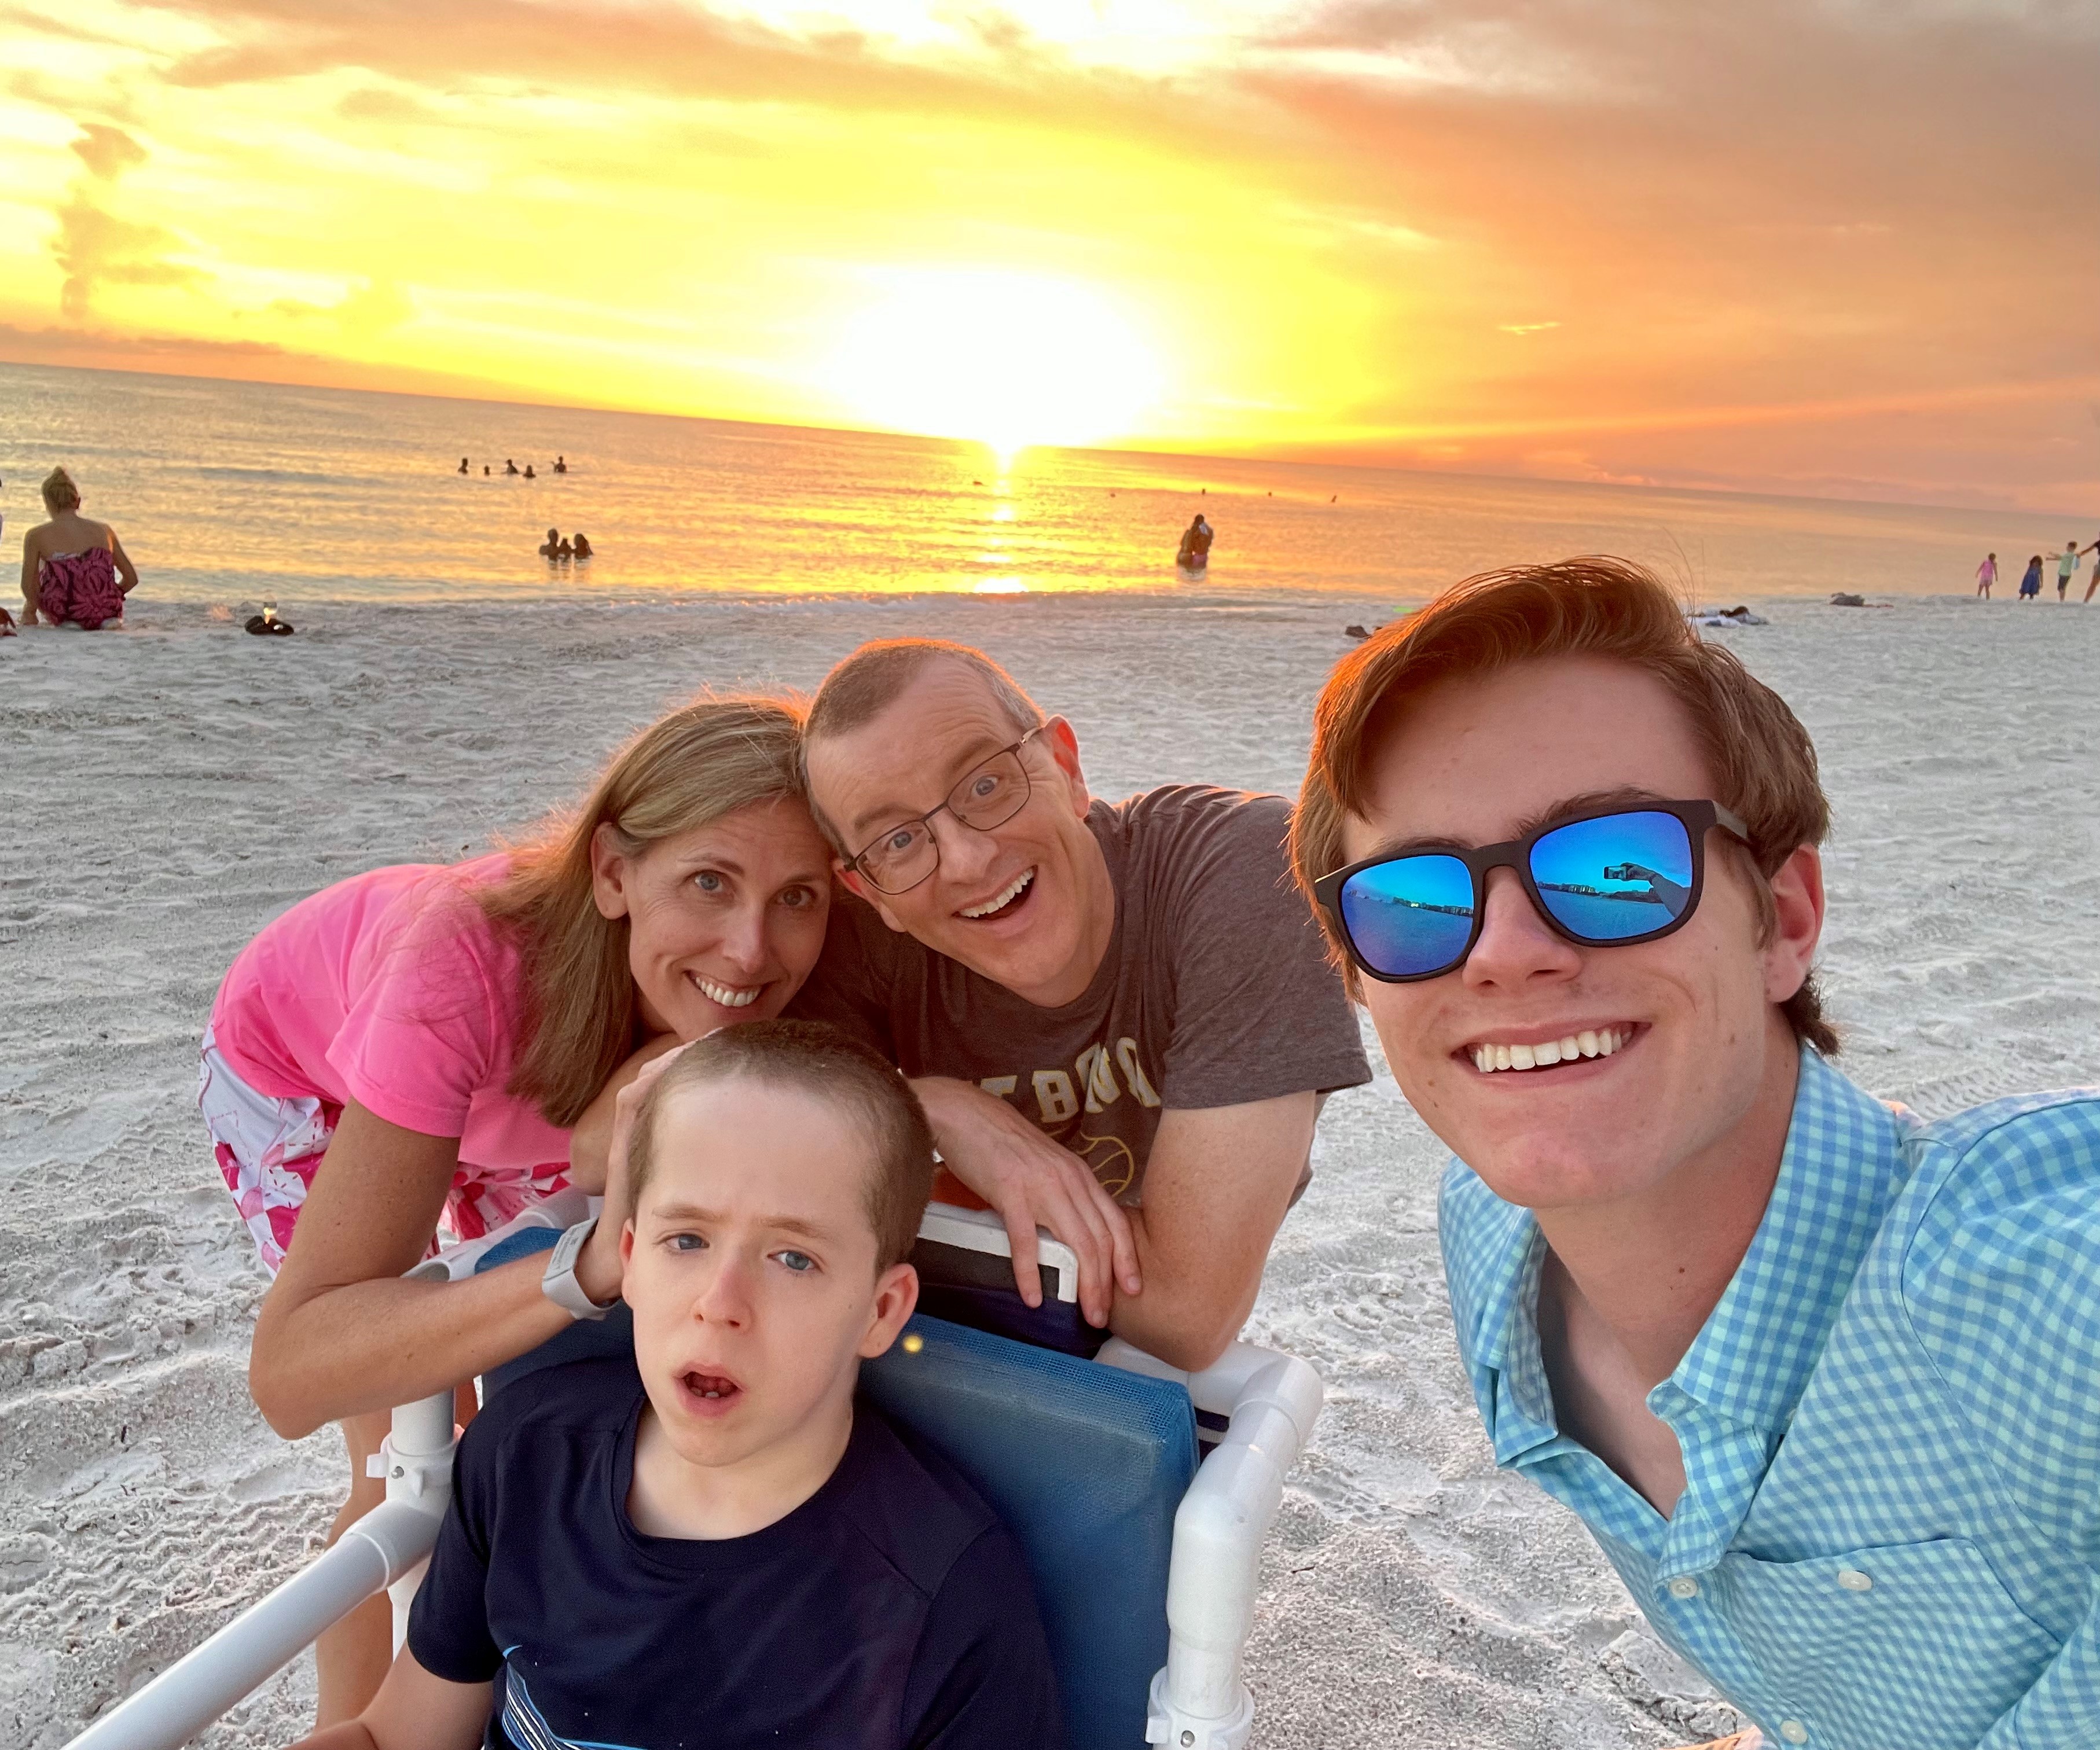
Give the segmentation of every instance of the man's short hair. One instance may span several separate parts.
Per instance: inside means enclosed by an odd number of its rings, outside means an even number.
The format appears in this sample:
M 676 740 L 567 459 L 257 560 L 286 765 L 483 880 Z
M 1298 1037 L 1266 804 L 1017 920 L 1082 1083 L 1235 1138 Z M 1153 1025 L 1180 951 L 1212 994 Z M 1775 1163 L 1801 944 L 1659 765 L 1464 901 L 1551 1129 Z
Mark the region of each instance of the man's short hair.
M 831 669 L 810 704 L 803 731 L 802 778 L 808 793 L 808 747 L 823 736 L 846 734 L 866 725 L 893 704 L 927 665 L 939 659 L 958 663 L 976 673 L 1018 738 L 1043 725 L 1047 716 L 1000 665 L 974 647 L 943 640 L 911 638 L 877 641 L 863 644 Z M 818 807 L 811 792 L 810 805 L 818 826 L 840 856 L 850 856 L 856 848 L 845 844 L 837 830 Z
M 1290 832 L 1294 868 L 1302 888 L 1342 864 L 1344 817 L 1365 818 L 1374 755 L 1413 695 L 1438 681 L 1558 655 L 1582 655 L 1620 661 L 1659 679 L 1691 718 L 1718 801 L 1739 815 L 1749 829 L 1749 853 L 1724 835 L 1723 853 L 1754 865 L 1762 939 L 1776 925 L 1768 879 L 1798 847 L 1824 842 L 1829 817 L 1811 738 L 1782 698 L 1750 674 L 1732 652 L 1698 637 L 1672 593 L 1648 571 L 1627 561 L 1600 556 L 1489 572 L 1456 584 L 1422 610 L 1383 628 L 1337 664 L 1316 706 L 1312 752 Z M 1829 1056 L 1838 1044 L 1811 975 L 1782 1007 L 1795 1035 Z M 1320 920 L 1353 995 L 1361 995 L 1360 981 L 1323 913 Z
M 740 1078 L 815 1095 L 847 1114 L 862 1131 L 874 1158 L 863 1186 L 867 1213 L 876 1238 L 879 1271 L 909 1258 L 933 1188 L 934 1143 L 923 1108 L 902 1075 L 875 1051 L 827 1023 L 774 1019 L 723 1028 L 684 1047 L 655 1081 L 636 1115 L 629 1154 L 631 1204 L 637 1208 L 656 1165 L 656 1126 L 664 1102 L 676 1091 L 705 1083 Z

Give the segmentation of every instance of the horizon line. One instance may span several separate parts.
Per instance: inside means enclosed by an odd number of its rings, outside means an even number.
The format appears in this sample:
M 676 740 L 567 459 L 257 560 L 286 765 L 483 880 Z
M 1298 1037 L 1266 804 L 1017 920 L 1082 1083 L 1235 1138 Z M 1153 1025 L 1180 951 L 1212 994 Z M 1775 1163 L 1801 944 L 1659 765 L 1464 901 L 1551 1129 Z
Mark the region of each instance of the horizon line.
M 275 389 L 437 400 L 491 406 L 575 412 L 855 438 L 875 438 L 976 449 L 1008 459 L 1031 449 L 1087 456 L 1327 469 L 1357 473 L 1393 474 L 1433 478 L 1522 483 L 1612 491 L 1911 510 L 1950 510 L 1970 514 L 2077 517 L 2085 513 L 1930 499 L 1873 498 L 1802 490 L 1786 491 L 1745 486 L 1690 486 L 1642 480 L 1582 479 L 1549 474 L 1445 469 L 1396 461 L 1340 461 L 1326 455 L 1153 448 L 1137 440 L 1114 444 L 1026 444 L 1009 453 L 983 439 L 876 427 L 801 423 L 613 405 L 582 400 L 438 389 L 377 388 L 364 385 L 108 364 L 87 364 L 18 357 L 0 341 L 0 367 L 86 372 Z M 291 360 L 303 355 L 277 352 L 275 356 Z

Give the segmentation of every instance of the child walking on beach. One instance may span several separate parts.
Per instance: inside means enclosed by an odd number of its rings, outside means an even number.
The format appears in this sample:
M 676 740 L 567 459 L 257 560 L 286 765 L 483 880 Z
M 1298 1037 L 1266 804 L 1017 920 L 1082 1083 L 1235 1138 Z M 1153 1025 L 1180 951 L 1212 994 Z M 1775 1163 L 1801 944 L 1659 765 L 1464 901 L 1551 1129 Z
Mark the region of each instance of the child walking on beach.
M 1978 596 L 1987 600 L 1990 598 L 1992 589 L 1997 578 L 1997 566 L 1995 553 L 1991 553 L 1979 567 L 1976 575 Z
M 924 1113 L 900 1074 L 871 1051 L 821 1023 L 772 1021 L 724 1029 L 656 1062 L 621 1102 L 633 1118 L 621 1293 L 634 1314 L 634 1354 L 549 1368 L 502 1390 L 467 1429 L 456 1463 L 454 1496 L 392 1670 L 361 1717 L 305 1740 L 305 1750 L 467 1750 L 474 1746 L 705 1744 L 712 1750 L 776 1746 L 964 1749 L 1062 1745 L 1054 1680 L 1028 1574 L 1012 1538 L 957 1473 L 854 1397 L 860 1360 L 887 1351 L 914 1310 L 919 1284 L 907 1257 L 932 1185 L 933 1144 Z

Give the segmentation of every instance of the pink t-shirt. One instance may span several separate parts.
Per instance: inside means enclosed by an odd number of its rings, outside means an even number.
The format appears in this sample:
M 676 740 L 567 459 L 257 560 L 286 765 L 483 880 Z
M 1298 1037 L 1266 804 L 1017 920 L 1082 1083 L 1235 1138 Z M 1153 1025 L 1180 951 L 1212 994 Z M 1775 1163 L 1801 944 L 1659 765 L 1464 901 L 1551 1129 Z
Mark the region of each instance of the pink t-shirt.
M 569 1132 L 549 1122 L 535 1104 L 507 1091 L 523 1006 L 522 974 L 516 949 L 488 923 L 470 893 L 504 876 L 508 859 L 499 854 L 454 866 L 384 866 L 323 889 L 276 919 L 240 954 L 221 985 L 210 1022 L 217 1048 L 236 1074 L 259 1092 L 280 1097 L 318 1097 L 339 1105 L 354 1100 L 386 1122 L 430 1135 L 460 1137 L 461 1164 L 506 1175 L 567 1162 Z

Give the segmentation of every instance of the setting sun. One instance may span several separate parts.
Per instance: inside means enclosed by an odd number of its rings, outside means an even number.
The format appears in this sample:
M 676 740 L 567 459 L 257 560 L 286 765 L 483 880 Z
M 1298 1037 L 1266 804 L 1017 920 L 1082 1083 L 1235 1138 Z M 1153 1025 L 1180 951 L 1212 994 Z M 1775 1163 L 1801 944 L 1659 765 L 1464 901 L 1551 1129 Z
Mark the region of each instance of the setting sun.
M 1004 456 L 1032 444 L 1079 445 L 1127 436 L 1161 399 L 1163 376 L 1161 363 L 1134 324 L 1109 297 L 1083 283 L 1012 272 L 929 269 L 885 273 L 870 301 L 849 315 L 825 376 L 847 419 L 884 428 L 979 440 Z

